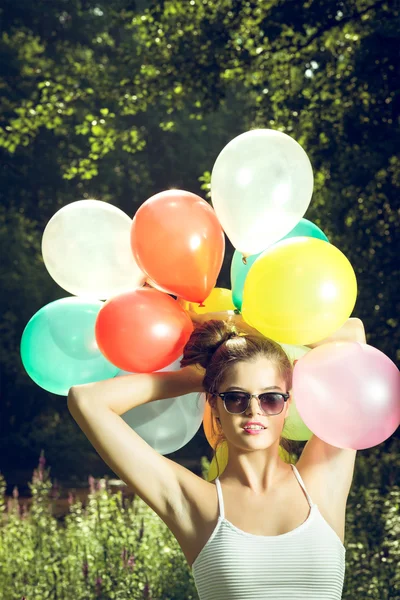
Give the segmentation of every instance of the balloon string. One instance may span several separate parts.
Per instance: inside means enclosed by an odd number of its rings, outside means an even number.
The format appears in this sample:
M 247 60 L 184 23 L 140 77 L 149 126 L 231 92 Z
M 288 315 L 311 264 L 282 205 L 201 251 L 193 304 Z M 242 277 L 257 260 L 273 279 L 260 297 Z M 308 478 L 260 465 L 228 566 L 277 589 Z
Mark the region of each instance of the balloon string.
M 243 254 L 242 259 L 243 264 L 247 265 L 247 260 L 246 255 L 245 257 Z

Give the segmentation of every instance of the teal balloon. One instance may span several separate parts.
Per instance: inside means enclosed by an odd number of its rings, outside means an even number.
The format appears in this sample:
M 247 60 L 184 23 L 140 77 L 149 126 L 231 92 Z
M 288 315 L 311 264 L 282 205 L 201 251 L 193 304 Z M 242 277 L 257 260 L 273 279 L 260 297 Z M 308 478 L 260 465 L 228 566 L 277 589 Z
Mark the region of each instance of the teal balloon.
M 296 226 L 287 234 L 278 241 L 294 237 L 304 236 L 307 237 L 312 237 L 320 239 L 325 241 L 329 243 L 329 240 L 322 230 L 316 225 L 312 222 L 306 219 L 302 218 Z
M 50 303 L 40 309 L 30 320 L 26 326 L 22 335 L 20 350 L 23 365 L 30 378 L 38 385 L 44 389 L 55 394 L 67 396 L 70 386 L 99 381 L 114 377 L 119 369 L 105 358 L 98 348 L 95 336 L 95 325 L 98 313 L 104 303 L 98 300 L 87 300 L 77 297 L 67 297 Z
M 235 249 L 231 265 L 231 278 L 232 300 L 236 308 L 241 311 L 242 306 L 244 282 L 251 267 L 255 261 L 263 252 L 247 257 L 247 265 L 243 264 L 242 258 L 242 254 Z
M 264 251 L 267 247 L 263 251 L 257 254 L 247 257 L 247 265 L 243 264 L 241 253 L 235 250 L 231 265 L 231 278 L 232 300 L 236 308 L 241 311 L 242 306 L 244 282 L 251 267 L 257 259 Z M 312 222 L 306 219 L 302 218 L 291 231 L 275 243 L 288 238 L 301 236 L 318 238 L 329 243 L 329 240 L 320 228 Z

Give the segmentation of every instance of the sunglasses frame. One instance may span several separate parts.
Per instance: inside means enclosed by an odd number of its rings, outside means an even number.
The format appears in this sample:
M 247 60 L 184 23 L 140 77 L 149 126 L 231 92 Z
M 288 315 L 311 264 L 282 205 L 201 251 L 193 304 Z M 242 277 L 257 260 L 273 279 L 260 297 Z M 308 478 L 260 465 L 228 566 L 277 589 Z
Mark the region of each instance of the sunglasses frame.
M 289 393 L 277 392 L 263 392 L 260 394 L 250 394 L 249 392 L 245 392 L 238 390 L 232 390 L 232 391 L 215 394 L 212 395 L 220 397 L 223 401 L 223 404 L 226 411 L 230 414 L 242 414 L 246 412 L 248 408 L 253 397 L 257 398 L 262 413 L 268 416 L 274 416 L 282 413 L 285 405 L 285 402 L 289 399 L 290 395 Z M 225 395 L 231 393 L 235 392 L 249 395 L 248 402 L 246 408 L 242 411 L 233 413 L 228 410 L 225 403 Z M 261 405 L 260 396 L 264 394 L 269 394 L 267 393 L 273 394 L 277 394 L 283 397 L 284 401 L 281 411 L 277 413 L 265 413 Z

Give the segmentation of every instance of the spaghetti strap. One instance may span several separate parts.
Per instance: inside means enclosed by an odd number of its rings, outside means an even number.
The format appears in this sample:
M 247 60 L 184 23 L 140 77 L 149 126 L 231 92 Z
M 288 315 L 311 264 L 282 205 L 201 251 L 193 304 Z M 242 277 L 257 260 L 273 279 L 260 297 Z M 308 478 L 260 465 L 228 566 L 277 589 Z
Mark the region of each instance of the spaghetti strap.
M 304 491 L 310 506 L 311 508 L 314 504 L 309 495 L 307 491 L 301 476 L 297 468 L 294 464 L 290 463 L 298 481 Z
M 216 483 L 217 491 L 218 495 L 219 511 L 219 515 L 223 520 L 224 518 L 224 506 L 222 492 L 221 483 L 220 485 L 219 477 L 217 477 L 215 481 Z

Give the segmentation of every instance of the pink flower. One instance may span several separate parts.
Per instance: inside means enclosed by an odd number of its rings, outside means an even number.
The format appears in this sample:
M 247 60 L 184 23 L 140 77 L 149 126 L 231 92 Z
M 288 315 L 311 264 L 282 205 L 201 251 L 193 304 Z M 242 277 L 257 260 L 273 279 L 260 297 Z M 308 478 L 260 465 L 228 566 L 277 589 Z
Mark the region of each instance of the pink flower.
M 88 575 L 88 563 L 86 562 L 84 562 L 82 566 L 82 572 L 85 579 L 87 579 Z
M 132 573 L 133 572 L 135 565 L 135 559 L 133 555 L 131 555 L 128 560 L 127 566 L 131 569 Z
M 91 475 L 89 475 L 88 480 L 90 488 L 90 493 L 93 494 L 94 494 L 95 490 L 95 480 L 93 476 Z
M 102 580 L 102 578 L 101 577 L 97 577 L 95 582 L 96 590 L 96 595 L 99 596 L 101 592 Z

